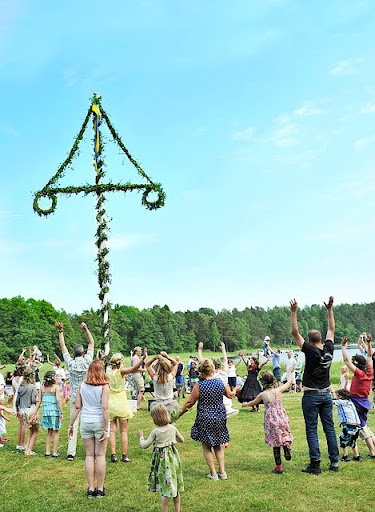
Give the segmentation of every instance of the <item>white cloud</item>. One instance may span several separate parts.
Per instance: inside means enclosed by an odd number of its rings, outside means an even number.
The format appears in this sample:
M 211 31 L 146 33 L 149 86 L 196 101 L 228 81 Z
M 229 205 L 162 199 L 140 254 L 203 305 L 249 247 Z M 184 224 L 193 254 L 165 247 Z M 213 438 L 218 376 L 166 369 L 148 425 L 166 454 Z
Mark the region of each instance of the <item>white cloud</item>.
M 320 115 L 324 112 L 319 108 L 315 106 L 313 102 L 309 101 L 305 101 L 303 105 L 299 108 L 295 110 L 294 109 L 293 115 L 298 118 L 304 118 L 316 115 Z
M 366 114 L 371 113 L 375 113 L 375 104 L 367 103 L 361 110 L 362 113 Z
M 255 130 L 252 126 L 248 128 L 241 131 L 235 132 L 232 135 L 233 140 L 244 141 L 248 141 L 253 140 L 254 136 Z
M 337 76 L 341 76 L 358 74 L 359 72 L 359 65 L 363 62 L 363 58 L 356 58 L 352 59 L 349 59 L 340 61 L 337 66 L 336 66 L 329 71 L 330 74 Z
M 293 123 L 289 122 L 274 131 L 271 135 L 271 140 L 275 146 L 286 148 L 298 145 L 299 127 Z
M 356 152 L 357 151 L 361 151 L 365 149 L 366 147 L 375 143 L 375 134 L 374 134 L 367 137 L 359 138 L 361 139 L 356 140 L 354 144 Z

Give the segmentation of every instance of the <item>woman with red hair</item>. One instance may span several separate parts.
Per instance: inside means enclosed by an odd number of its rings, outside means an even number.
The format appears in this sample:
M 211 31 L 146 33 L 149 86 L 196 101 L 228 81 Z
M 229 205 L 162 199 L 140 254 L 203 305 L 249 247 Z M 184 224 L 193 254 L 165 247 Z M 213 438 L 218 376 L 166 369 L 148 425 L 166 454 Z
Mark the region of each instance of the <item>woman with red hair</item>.
M 72 435 L 74 422 L 79 414 L 81 418 L 80 432 L 84 443 L 86 452 L 85 469 L 88 482 L 87 496 L 90 498 L 95 497 L 101 497 L 105 496 L 104 482 L 106 467 L 105 457 L 107 442 L 109 435 L 109 416 L 108 412 L 109 394 L 108 378 L 105 373 L 103 360 L 94 360 L 88 368 L 86 381 L 81 384 L 77 391 L 75 409 L 71 417 L 68 432 L 69 438 Z M 95 472 L 97 479 L 97 487 L 95 487 Z

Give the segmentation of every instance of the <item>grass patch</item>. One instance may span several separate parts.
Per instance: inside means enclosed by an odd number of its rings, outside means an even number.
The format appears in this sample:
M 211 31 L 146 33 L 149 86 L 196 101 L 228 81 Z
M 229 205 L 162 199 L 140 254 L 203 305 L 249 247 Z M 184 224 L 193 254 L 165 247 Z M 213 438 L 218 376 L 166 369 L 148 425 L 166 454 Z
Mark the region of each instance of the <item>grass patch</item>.
M 292 461 L 284 463 L 284 475 L 276 475 L 271 472 L 274 466 L 272 451 L 264 442 L 263 423 L 263 413 L 252 413 L 249 408 L 242 409 L 238 416 L 228 421 L 231 438 L 230 446 L 226 453 L 226 469 L 229 477 L 227 481 L 209 481 L 206 477 L 208 470 L 203 458 L 200 444 L 190 440 L 190 430 L 195 417 L 195 410 L 185 415 L 178 421 L 177 426 L 185 438 L 185 444 L 179 446 L 179 452 L 181 456 L 186 490 L 182 495 L 182 512 L 199 512 L 209 509 L 218 512 L 242 512 L 253 511 L 304 512 L 311 510 L 322 512 L 337 510 L 341 512 L 373 511 L 370 486 L 375 468 L 375 460 L 365 460 L 361 463 L 341 463 L 339 474 L 328 472 L 328 457 L 324 434 L 319 426 L 319 436 L 322 455 L 322 475 L 316 476 L 303 474 L 300 470 L 309 461 L 301 405 L 302 394 L 284 394 L 283 403 L 289 415 L 292 430 L 295 440 L 292 446 Z M 1 511 L 75 512 L 92 511 L 113 512 L 160 511 L 159 495 L 147 492 L 146 486 L 151 458 L 152 448 L 141 450 L 136 434 L 136 429 L 143 429 L 147 436 L 154 426 L 147 410 L 139 411 L 129 423 L 129 454 L 133 461 L 129 464 L 111 464 L 108 460 L 106 481 L 107 497 L 88 501 L 85 494 L 87 486 L 84 468 L 84 447 L 79 437 L 77 456 L 73 463 L 66 461 L 67 433 L 69 418 L 69 406 L 64 407 L 64 422 L 61 432 L 60 447 L 61 459 L 44 458 L 46 432 L 42 429 L 35 447 L 38 456 L 27 458 L 15 451 L 18 421 L 14 418 L 7 426 L 9 440 L 0 451 Z M 369 418 L 369 427 L 375 430 L 375 414 L 371 411 Z M 339 375 L 340 363 L 334 363 L 332 372 L 335 378 Z M 359 441 L 360 452 L 363 457 L 368 453 L 363 441 Z M 234 399 L 234 406 L 240 408 L 239 404 Z

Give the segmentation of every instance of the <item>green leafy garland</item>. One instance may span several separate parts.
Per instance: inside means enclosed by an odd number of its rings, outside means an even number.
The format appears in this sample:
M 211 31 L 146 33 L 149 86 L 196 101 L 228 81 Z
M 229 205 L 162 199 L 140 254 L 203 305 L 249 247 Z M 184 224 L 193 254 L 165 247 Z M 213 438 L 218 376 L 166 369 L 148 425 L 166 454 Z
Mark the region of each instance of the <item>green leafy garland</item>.
M 110 328 L 109 314 L 111 306 L 109 302 L 103 303 L 105 296 L 109 291 L 109 285 L 111 281 L 111 276 L 109 272 L 109 262 L 105 259 L 110 250 L 104 245 L 108 240 L 107 232 L 108 226 L 105 217 L 106 211 L 104 207 L 105 200 L 104 192 L 120 192 L 143 191 L 142 204 L 149 210 L 155 210 L 165 205 L 165 194 L 160 184 L 153 182 L 131 155 L 114 128 L 101 104 L 101 98 L 94 94 L 91 104 L 80 130 L 66 159 L 58 169 L 56 173 L 41 190 L 34 194 L 33 210 L 40 216 L 47 216 L 54 212 L 57 206 L 57 194 L 69 195 L 82 193 L 86 195 L 93 193 L 98 197 L 96 206 L 98 227 L 96 233 L 96 245 L 98 249 L 98 255 L 96 259 L 98 263 L 98 280 L 100 288 L 99 297 L 102 303 L 102 320 L 108 313 L 108 323 L 103 322 L 102 333 L 105 340 L 109 338 Z M 94 164 L 96 173 L 95 185 L 90 185 L 58 187 L 58 180 L 63 177 L 67 168 L 78 154 L 79 145 L 82 140 L 90 118 L 92 115 L 95 130 L 96 115 L 93 111 L 93 105 L 96 105 L 114 140 L 119 146 L 125 155 L 136 168 L 138 172 L 147 182 L 143 184 L 121 183 L 101 183 L 105 175 L 102 153 L 103 148 L 100 137 L 98 150 L 99 160 L 96 167 Z M 40 207 L 39 202 L 44 197 L 51 201 L 50 207 L 44 208 Z M 157 198 L 153 201 L 148 199 L 150 193 L 157 193 Z
M 154 210 L 164 206 L 165 202 L 165 194 L 160 184 L 152 181 L 132 156 L 127 149 L 111 123 L 107 114 L 101 105 L 101 98 L 94 95 L 92 102 L 97 104 L 103 119 L 104 119 L 113 138 L 130 161 L 134 165 L 141 176 L 146 179 L 148 183 L 144 184 L 121 183 L 115 184 L 111 183 L 96 185 L 90 185 L 59 187 L 55 186 L 60 178 L 64 176 L 66 169 L 72 162 L 77 153 L 81 141 L 85 132 L 90 117 L 93 113 L 91 107 L 88 112 L 66 160 L 61 165 L 55 174 L 43 188 L 34 195 L 33 208 L 36 213 L 40 216 L 47 216 L 55 211 L 57 204 L 57 194 L 66 194 L 64 195 L 84 193 L 86 195 L 93 193 L 98 193 L 122 191 L 122 192 L 135 191 L 139 192 L 143 190 L 142 203 L 148 210 Z M 52 202 L 50 208 L 40 208 L 39 201 L 43 198 L 49 198 Z M 149 201 L 148 197 L 151 192 L 155 192 L 158 198 L 154 201 Z

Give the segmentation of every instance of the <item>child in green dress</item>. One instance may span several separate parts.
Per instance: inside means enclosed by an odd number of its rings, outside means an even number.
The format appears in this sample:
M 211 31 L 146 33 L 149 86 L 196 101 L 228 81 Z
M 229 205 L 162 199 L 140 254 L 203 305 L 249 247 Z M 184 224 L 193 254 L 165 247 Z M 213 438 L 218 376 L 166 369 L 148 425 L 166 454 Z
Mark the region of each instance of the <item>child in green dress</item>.
M 143 431 L 138 430 L 137 434 L 140 440 L 141 447 L 146 449 L 152 444 L 154 445 L 150 473 L 147 487 L 150 492 L 159 492 L 161 496 L 161 511 L 168 512 L 168 498 L 173 498 L 175 512 L 180 512 L 180 492 L 184 491 L 183 479 L 180 458 L 176 446 L 177 442 L 184 442 L 184 439 L 177 429 L 171 422 L 169 414 L 165 406 L 161 404 L 152 408 L 151 413 L 152 418 L 157 428 L 153 429 L 147 440 L 144 439 Z

